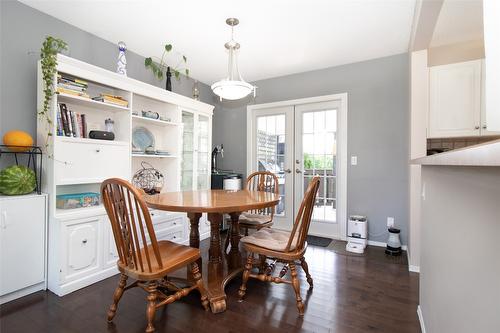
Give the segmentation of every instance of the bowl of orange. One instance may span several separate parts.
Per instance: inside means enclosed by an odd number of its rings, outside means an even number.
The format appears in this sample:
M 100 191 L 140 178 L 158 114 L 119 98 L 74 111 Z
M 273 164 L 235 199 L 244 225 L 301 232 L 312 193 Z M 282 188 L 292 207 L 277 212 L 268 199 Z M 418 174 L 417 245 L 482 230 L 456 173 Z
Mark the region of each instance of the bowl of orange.
M 8 147 L 11 151 L 16 152 L 22 152 L 26 151 L 33 146 L 33 139 L 30 134 L 23 131 L 17 130 L 11 130 L 4 134 L 3 139 L 3 144 Z

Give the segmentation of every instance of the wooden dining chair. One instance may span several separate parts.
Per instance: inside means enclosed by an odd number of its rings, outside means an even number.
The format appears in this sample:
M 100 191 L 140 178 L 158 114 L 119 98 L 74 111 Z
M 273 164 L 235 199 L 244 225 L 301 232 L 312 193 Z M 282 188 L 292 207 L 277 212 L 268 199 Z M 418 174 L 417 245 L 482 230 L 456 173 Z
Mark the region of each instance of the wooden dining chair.
M 245 295 L 247 282 L 249 278 L 254 278 L 264 282 L 285 283 L 292 285 L 296 295 L 296 301 L 299 314 L 302 316 L 304 312 L 304 307 L 300 293 L 300 282 L 297 276 L 296 263 L 300 260 L 300 264 L 305 272 L 307 280 L 311 289 L 313 286 L 313 281 L 308 269 L 308 266 L 304 256 L 307 248 L 307 244 L 306 240 L 313 210 L 320 182 L 320 178 L 316 176 L 311 181 L 306 191 L 297 215 L 291 232 L 282 231 L 269 228 L 261 229 L 249 236 L 243 237 L 241 241 L 248 255 L 243 273 L 242 284 L 238 292 L 239 297 L 241 302 Z M 273 263 L 269 265 L 263 270 L 259 269 L 259 274 L 252 273 L 254 265 L 254 253 L 266 259 L 274 259 Z M 276 261 L 284 264 L 284 265 L 278 276 L 272 276 Z M 291 281 L 284 279 L 289 267 L 291 275 Z
M 244 212 L 239 216 L 239 228 L 244 230 L 244 235 L 248 237 L 249 229 L 254 229 L 259 230 L 265 227 L 269 227 L 273 225 L 273 219 L 275 211 L 275 206 L 272 207 Z M 260 191 L 271 192 L 279 195 L 279 184 L 277 176 L 273 173 L 266 171 L 259 171 L 251 174 L 247 177 L 245 184 L 245 188 L 250 191 Z M 226 252 L 229 245 L 229 236 L 225 240 L 225 248 Z M 231 236 L 231 229 L 229 229 L 227 234 Z
M 112 178 L 104 181 L 101 186 L 102 200 L 109 218 L 119 258 L 117 265 L 121 274 L 118 286 L 114 292 L 113 303 L 110 307 L 107 316 L 108 323 L 112 321 L 115 315 L 118 304 L 125 290 L 139 286 L 147 292 L 147 308 L 146 312 L 147 322 L 146 332 L 154 332 L 153 323 L 156 309 L 173 302 L 188 294 L 196 288 L 200 293 L 202 306 L 207 310 L 209 303 L 198 266 L 196 262 L 200 257 L 200 250 L 168 241 L 157 241 L 150 214 L 147 206 L 142 198 L 143 194 L 128 182 L 122 179 Z M 192 274 L 192 279 L 188 287 L 182 288 L 176 286 L 166 275 L 188 265 Z M 126 286 L 128 277 L 136 280 Z M 173 291 L 168 295 L 165 291 Z

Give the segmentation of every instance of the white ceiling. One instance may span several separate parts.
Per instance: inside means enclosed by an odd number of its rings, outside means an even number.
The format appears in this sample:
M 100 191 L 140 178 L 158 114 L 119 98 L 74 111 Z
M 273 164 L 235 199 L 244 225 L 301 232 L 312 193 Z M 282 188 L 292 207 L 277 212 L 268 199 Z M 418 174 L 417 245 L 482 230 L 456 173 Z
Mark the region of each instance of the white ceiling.
M 482 0 L 445 0 L 441 9 L 432 38 L 430 46 L 433 47 L 470 41 L 483 40 L 483 23 Z
M 23 3 L 112 42 L 125 41 L 129 49 L 143 56 L 161 56 L 162 47 L 167 41 L 172 43 L 175 49 L 187 56 L 191 75 L 205 83 L 210 84 L 226 76 L 227 68 L 227 54 L 223 44 L 230 39 L 230 31 L 225 22 L 226 17 L 236 17 L 241 20 L 235 31 L 235 39 L 242 45 L 239 58 L 240 72 L 246 80 L 251 81 L 346 64 L 406 52 L 409 43 L 415 0 L 222 0 L 211 1 L 203 0 L 103 0 L 99 1 L 47 0 L 21 0 Z

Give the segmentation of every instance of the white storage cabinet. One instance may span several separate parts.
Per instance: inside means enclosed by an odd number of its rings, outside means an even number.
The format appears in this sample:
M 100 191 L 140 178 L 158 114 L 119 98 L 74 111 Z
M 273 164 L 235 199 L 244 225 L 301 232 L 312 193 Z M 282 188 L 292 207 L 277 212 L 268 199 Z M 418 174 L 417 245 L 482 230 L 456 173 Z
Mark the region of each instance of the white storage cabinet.
M 0 304 L 46 288 L 46 255 L 47 195 L 30 194 L 22 196 L 0 196 Z

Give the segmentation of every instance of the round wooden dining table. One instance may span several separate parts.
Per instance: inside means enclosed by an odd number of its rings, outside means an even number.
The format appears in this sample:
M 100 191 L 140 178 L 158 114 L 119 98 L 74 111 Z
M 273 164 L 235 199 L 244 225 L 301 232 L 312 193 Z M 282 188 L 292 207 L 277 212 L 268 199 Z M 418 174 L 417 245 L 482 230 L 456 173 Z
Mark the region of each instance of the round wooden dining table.
M 203 252 L 199 264 L 207 291 L 211 309 L 213 313 L 223 312 L 226 308 L 226 295 L 224 289 L 227 283 L 241 272 L 243 268 L 243 258 L 239 246 L 240 233 L 239 228 L 239 216 L 241 212 L 272 207 L 278 204 L 280 198 L 278 194 L 266 192 L 242 190 L 238 191 L 218 190 L 198 190 L 200 191 L 169 192 L 145 197 L 148 206 L 154 209 L 177 212 L 186 212 L 190 222 L 190 233 L 189 242 L 191 247 L 200 248 L 199 222 L 203 213 L 207 213 L 210 224 L 210 244 L 208 256 Z M 231 235 L 226 235 L 230 238 L 231 246 L 229 253 L 223 253 L 220 232 L 224 214 L 228 214 L 231 218 Z

